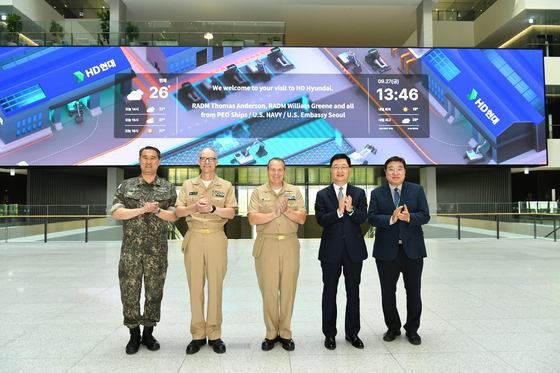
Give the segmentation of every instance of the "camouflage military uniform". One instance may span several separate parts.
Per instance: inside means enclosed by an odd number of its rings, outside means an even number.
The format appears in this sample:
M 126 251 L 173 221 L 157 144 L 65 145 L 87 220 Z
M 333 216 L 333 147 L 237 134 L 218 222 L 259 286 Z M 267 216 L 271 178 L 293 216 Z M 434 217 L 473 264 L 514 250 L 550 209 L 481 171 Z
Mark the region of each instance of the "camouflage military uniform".
M 160 319 L 161 302 L 168 263 L 167 258 L 168 245 L 167 240 L 168 222 L 151 213 L 146 213 L 127 220 L 123 220 L 123 240 L 119 265 L 119 277 L 124 319 L 124 324 L 131 329 L 139 325 L 150 326 L 155 326 Z M 134 209 L 143 207 L 146 202 L 157 202 L 162 210 L 175 211 L 176 192 L 174 185 L 158 176 L 152 183 L 148 183 L 140 176 L 135 178 L 127 179 L 118 187 L 110 213 L 120 208 Z M 144 277 L 145 294 L 144 315 L 140 314 L 140 299 L 142 283 Z

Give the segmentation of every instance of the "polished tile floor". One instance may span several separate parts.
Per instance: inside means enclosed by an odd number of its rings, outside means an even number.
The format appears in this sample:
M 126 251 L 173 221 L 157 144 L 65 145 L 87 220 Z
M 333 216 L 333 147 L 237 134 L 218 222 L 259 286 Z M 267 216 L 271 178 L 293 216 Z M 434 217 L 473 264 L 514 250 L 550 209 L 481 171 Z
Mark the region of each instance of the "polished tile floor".
M 227 353 L 219 356 L 206 346 L 196 355 L 185 355 L 185 348 L 191 338 L 189 331 L 190 318 L 188 289 L 179 242 L 170 242 L 169 267 L 162 308 L 162 320 L 153 333 L 163 346 L 158 352 L 150 352 L 143 345 L 137 355 L 127 356 L 124 351 L 129 331 L 123 326 L 117 274 L 120 243 L 0 243 L 0 372 L 316 372 L 540 372 L 560 372 L 560 244 L 548 240 L 508 239 L 429 240 L 428 257 L 425 261 L 422 290 L 424 309 L 420 331 L 423 343 L 419 346 L 410 345 L 403 335 L 389 343 L 381 340 L 385 329 L 381 310 L 379 285 L 374 259 L 364 261 L 361 290 L 362 339 L 366 349 L 356 350 L 340 334 L 337 338 L 338 348 L 332 352 L 324 348 L 321 330 L 321 271 L 317 256 L 319 240 L 302 240 L 301 267 L 292 327 L 296 350 L 288 353 L 279 346 L 265 353 L 259 348 L 265 332 L 262 316 L 262 305 L 251 254 L 253 241 L 230 241 L 228 271 L 224 284 L 223 339 L 227 345 Z M 339 287 L 339 330 L 343 330 L 344 288 L 342 280 Z M 404 314 L 405 295 L 401 281 L 398 290 L 399 311 Z

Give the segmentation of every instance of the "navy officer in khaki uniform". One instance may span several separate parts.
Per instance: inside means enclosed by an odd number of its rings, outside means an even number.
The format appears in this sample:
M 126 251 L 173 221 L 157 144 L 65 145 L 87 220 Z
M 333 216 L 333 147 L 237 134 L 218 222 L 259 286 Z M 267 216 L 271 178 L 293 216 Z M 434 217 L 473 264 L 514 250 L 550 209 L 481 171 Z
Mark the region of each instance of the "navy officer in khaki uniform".
M 217 176 L 214 171 L 218 163 L 217 154 L 212 148 L 206 148 L 201 151 L 198 162 L 202 173 L 196 178 L 186 180 L 183 184 L 176 203 L 176 213 L 178 218 L 185 216 L 188 226 L 188 230 L 183 241 L 182 248 L 190 292 L 191 314 L 192 318 L 190 331 L 193 337 L 186 350 L 186 354 L 193 354 L 199 351 L 201 346 L 205 345 L 208 336 L 208 342 L 216 353 L 224 353 L 227 349 L 221 338 L 222 310 L 222 287 L 227 268 L 227 251 L 228 241 L 224 231 L 224 226 L 228 220 L 234 217 L 235 211 L 238 207 L 235 197 L 235 193 L 231 183 Z M 207 319 L 204 314 L 204 288 L 206 280 L 208 284 Z
M 110 212 L 114 219 L 123 220 L 123 236 L 118 273 L 123 307 L 124 323 L 130 330 L 130 339 L 126 347 L 126 354 L 136 354 L 142 342 L 151 351 L 159 350 L 160 346 L 152 334 L 154 326 L 160 321 L 161 304 L 168 263 L 167 257 L 168 247 L 167 241 L 168 223 L 176 221 L 175 210 L 176 192 L 173 184 L 157 176 L 157 169 L 161 162 L 160 151 L 156 148 L 148 146 L 139 151 L 140 176 L 125 180 L 117 189 Z M 140 313 L 140 301 L 143 281 L 145 290 L 144 313 Z M 141 338 L 139 324 L 144 326 Z
M 281 342 L 284 349 L 288 351 L 294 350 L 295 345 L 292 339 L 291 322 L 300 264 L 300 245 L 297 236 L 298 224 L 304 224 L 306 219 L 305 205 L 299 188 L 283 181 L 285 173 L 285 162 L 280 158 L 274 158 L 269 161 L 267 168 L 269 182 L 256 188 L 252 193 L 248 212 L 248 217 L 250 225 L 256 225 L 257 237 L 254 244 L 253 253 L 258 280 L 263 299 L 263 311 L 266 330 L 266 336 L 262 344 L 262 349 L 266 351 L 271 350 L 276 342 Z

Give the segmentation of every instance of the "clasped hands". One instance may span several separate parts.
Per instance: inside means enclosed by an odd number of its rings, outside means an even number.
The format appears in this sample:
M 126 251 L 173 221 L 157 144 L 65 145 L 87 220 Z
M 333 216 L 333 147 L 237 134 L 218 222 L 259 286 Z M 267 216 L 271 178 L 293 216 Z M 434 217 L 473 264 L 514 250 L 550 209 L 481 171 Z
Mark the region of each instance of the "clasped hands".
M 284 213 L 288 210 L 288 197 L 284 197 L 279 203 L 275 211 L 275 218 L 281 217 L 279 216 Z
M 338 211 L 339 215 L 344 213 L 344 211 L 351 212 L 353 211 L 352 201 L 352 197 L 350 196 L 344 196 L 344 197 L 339 203 Z
M 393 214 L 391 219 L 392 223 L 396 223 L 398 219 L 399 220 L 407 222 L 411 221 L 410 220 L 410 214 L 408 210 L 406 205 L 402 205 L 404 206 L 400 206 L 394 210 Z
M 201 195 L 195 205 L 196 205 L 196 210 L 199 212 L 211 212 L 212 208 L 212 206 L 209 202 L 204 195 Z
M 146 202 L 142 208 L 142 214 L 147 213 L 152 213 L 156 211 L 157 211 L 159 202 L 158 204 L 158 202 L 149 203 L 151 202 Z

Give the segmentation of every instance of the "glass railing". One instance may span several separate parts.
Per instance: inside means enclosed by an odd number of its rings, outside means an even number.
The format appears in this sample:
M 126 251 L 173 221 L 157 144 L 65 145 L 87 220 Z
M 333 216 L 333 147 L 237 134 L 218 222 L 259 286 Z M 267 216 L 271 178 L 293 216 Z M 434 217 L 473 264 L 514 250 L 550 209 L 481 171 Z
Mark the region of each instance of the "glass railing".
M 433 21 L 473 21 L 485 12 L 485 11 L 498 0 L 465 0 L 461 1 L 441 1 L 432 9 Z
M 560 223 L 560 202 L 520 202 L 516 203 L 482 204 L 439 204 L 430 206 L 431 221 L 423 227 L 425 237 L 433 239 L 467 239 L 484 238 L 489 239 L 528 238 L 556 240 Z M 0 243 L 35 242 L 71 242 L 122 241 L 122 223 L 107 215 L 111 206 L 99 205 L 30 206 L 26 205 L 0 205 Z M 231 223 L 229 237 L 235 239 L 251 239 L 253 231 L 249 225 L 246 216 L 237 215 Z M 299 234 L 300 238 L 320 238 L 321 229 L 317 224 L 313 215 L 309 215 L 305 224 Z M 169 224 L 168 239 L 180 239 L 184 223 Z M 375 235 L 375 229 L 369 229 L 367 236 L 372 239 Z
M 5 25 L 0 21 L 0 45 L 5 46 L 153 46 L 250 46 L 285 45 L 285 22 L 189 22 L 149 21 L 134 22 L 133 25 L 137 27 L 133 32 L 126 32 L 127 22 L 109 22 L 106 28 L 102 27 L 102 23 L 97 20 L 68 20 L 57 23 L 63 31 L 54 31 L 50 21 L 24 22 L 23 31 L 17 34 L 7 32 Z
M 560 42 L 558 42 L 560 35 L 560 25 L 536 25 L 527 23 L 527 28 L 499 47 L 502 48 L 511 48 L 534 49 L 538 49 L 542 50 L 545 57 L 555 57 L 560 56 Z M 557 22 L 560 22 L 560 12 L 557 12 Z

